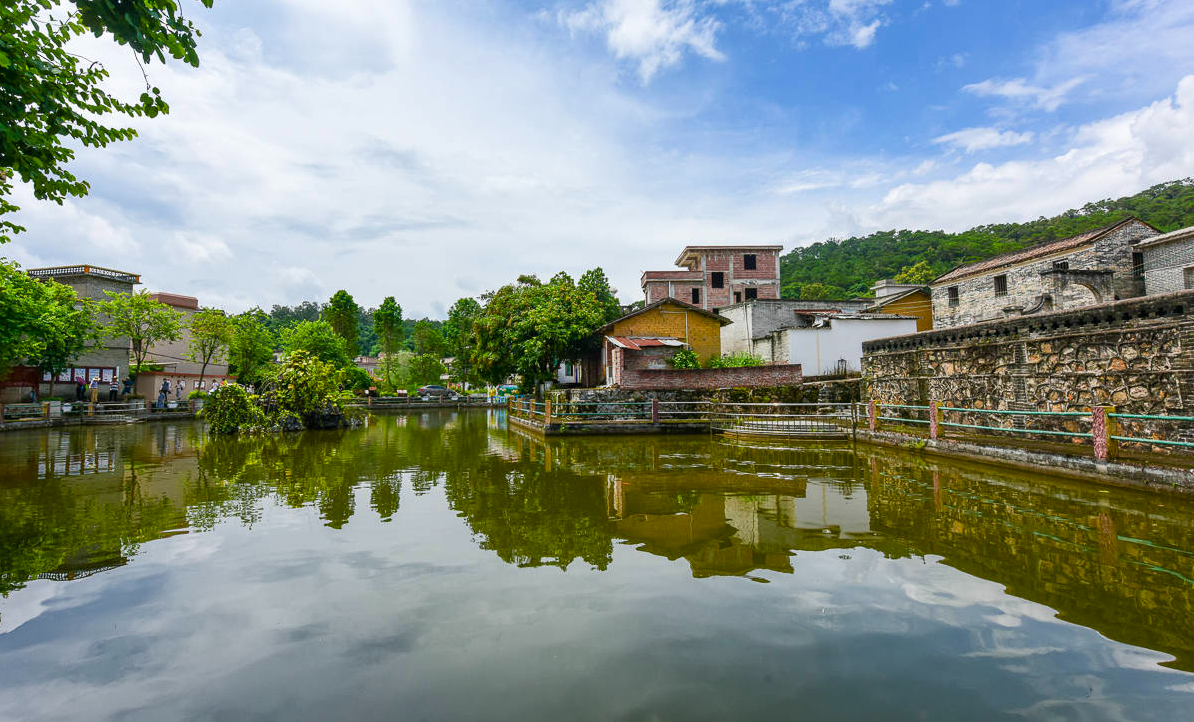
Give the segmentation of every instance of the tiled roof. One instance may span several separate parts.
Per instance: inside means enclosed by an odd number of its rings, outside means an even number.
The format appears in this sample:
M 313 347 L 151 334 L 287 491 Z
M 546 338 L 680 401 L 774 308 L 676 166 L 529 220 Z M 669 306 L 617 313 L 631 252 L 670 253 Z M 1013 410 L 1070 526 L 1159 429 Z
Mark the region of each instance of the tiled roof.
M 596 330 L 599 333 L 603 333 L 613 328 L 615 324 L 656 309 L 665 304 L 671 304 L 696 313 L 716 319 L 724 326 L 732 323 L 729 319 L 696 306 L 692 305 L 671 297 L 667 297 L 647 305 L 642 308 L 627 314 L 615 320 Z
M 1194 225 L 1157 236 L 1145 240 L 1136 244 L 1139 247 L 1148 247 L 1184 239 L 1194 238 Z
M 646 271 L 642 273 L 642 281 L 657 280 L 691 280 L 704 281 L 703 276 L 694 273 L 693 271 L 686 270 L 684 271 Z
M 1136 218 L 1130 217 L 1105 227 L 1066 238 L 1046 242 L 1022 249 L 1002 254 L 982 261 L 960 266 L 932 281 L 932 285 L 944 283 L 1014 265 L 1037 258 L 1080 247 L 1092 243 L 1102 236 L 1131 222 L 1145 223 Z

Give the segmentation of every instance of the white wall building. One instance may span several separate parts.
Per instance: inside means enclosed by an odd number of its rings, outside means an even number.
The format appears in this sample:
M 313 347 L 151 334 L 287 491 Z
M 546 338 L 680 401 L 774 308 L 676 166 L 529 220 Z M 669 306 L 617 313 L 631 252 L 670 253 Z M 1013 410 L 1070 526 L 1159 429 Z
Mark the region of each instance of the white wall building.
M 755 353 L 774 363 L 801 364 L 804 377 L 861 372 L 862 346 L 863 342 L 882 338 L 917 333 L 917 321 L 916 317 L 887 314 L 843 314 L 819 316 L 809 326 L 784 328 L 755 341 Z

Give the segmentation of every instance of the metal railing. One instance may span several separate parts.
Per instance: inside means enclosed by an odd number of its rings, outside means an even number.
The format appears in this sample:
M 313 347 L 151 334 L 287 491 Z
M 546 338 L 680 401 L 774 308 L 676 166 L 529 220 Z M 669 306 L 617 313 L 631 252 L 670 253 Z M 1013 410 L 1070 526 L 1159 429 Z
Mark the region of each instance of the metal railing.
M 856 426 L 857 413 L 852 403 L 727 403 L 715 405 L 710 414 L 710 427 L 712 431 L 723 433 L 794 437 L 807 436 L 813 437 L 844 436 L 852 434 Z

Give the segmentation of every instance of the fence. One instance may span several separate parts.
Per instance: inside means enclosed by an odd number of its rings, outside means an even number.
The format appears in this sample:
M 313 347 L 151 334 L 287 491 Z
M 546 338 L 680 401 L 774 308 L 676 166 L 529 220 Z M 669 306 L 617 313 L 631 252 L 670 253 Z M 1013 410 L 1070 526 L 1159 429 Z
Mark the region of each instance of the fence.
M 857 409 L 853 403 L 787 403 L 781 404 L 761 403 L 717 404 L 710 411 L 710 430 L 725 433 L 771 436 L 828 438 L 852 435 L 857 425 Z
M 366 397 L 362 400 L 349 403 L 350 406 L 375 410 L 398 409 L 403 409 L 450 404 L 454 406 L 462 405 L 467 406 L 483 406 L 496 403 L 498 399 L 476 394 L 459 394 L 448 396 L 396 396 Z
M 947 406 L 932 402 L 927 405 L 896 404 L 872 400 L 864 408 L 870 432 L 878 432 L 881 426 L 895 426 L 907 431 L 927 430 L 927 438 L 934 440 L 979 434 L 1059 441 L 1080 447 L 1089 447 L 1098 460 L 1112 459 L 1127 451 L 1144 452 L 1194 449 L 1194 417 L 1184 416 L 1129 414 L 1117 413 L 1115 406 L 1099 406 L 1086 411 L 1041 411 L 1006 409 L 982 409 Z

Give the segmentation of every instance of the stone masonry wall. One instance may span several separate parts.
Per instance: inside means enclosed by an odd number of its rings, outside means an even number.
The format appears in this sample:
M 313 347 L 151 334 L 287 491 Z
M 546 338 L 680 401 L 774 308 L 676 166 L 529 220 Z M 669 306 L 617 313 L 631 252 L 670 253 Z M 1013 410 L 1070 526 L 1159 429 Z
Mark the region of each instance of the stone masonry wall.
M 1140 298 L 1083 308 L 865 342 L 863 370 L 871 398 L 895 403 L 924 404 L 931 400 L 946 405 L 971 408 L 1052 411 L 1082 411 L 1096 405 L 1114 405 L 1126 413 L 1177 415 L 1194 414 L 1194 318 L 1189 313 L 1194 306 L 1194 290 Z
M 1071 282 L 1063 291 L 1054 290 L 1052 278 L 1041 274 L 1052 269 L 1054 262 L 1065 261 L 1071 270 L 1113 269 L 1112 284 L 1115 296 L 1121 299 L 1142 295 L 1144 290 L 1138 278 L 1133 275 L 1131 258 L 1134 244 L 1158 233 L 1142 223 L 1129 223 L 1086 246 L 1059 252 L 1016 265 L 997 269 L 933 287 L 931 292 L 933 309 L 934 327 L 938 329 L 954 327 L 1007 317 L 1003 309 L 1010 306 L 1032 307 L 1044 292 L 1053 296 L 1053 310 L 1064 310 L 1088 306 L 1100 302 L 1088 288 Z M 995 296 L 994 277 L 1005 274 L 1007 281 L 1007 295 Z M 952 307 L 947 300 L 949 287 L 958 287 L 959 304 Z M 1114 298 L 1102 298 L 1101 302 L 1110 302 Z
M 1143 248 L 1144 264 L 1144 283 L 1147 294 L 1161 294 L 1175 292 L 1189 288 L 1186 281 L 1186 268 L 1194 268 L 1194 237 Z
M 801 367 L 797 365 L 767 366 L 717 369 L 637 369 L 625 368 L 621 371 L 620 388 L 632 390 L 706 390 L 743 387 L 799 385 L 802 381 Z

